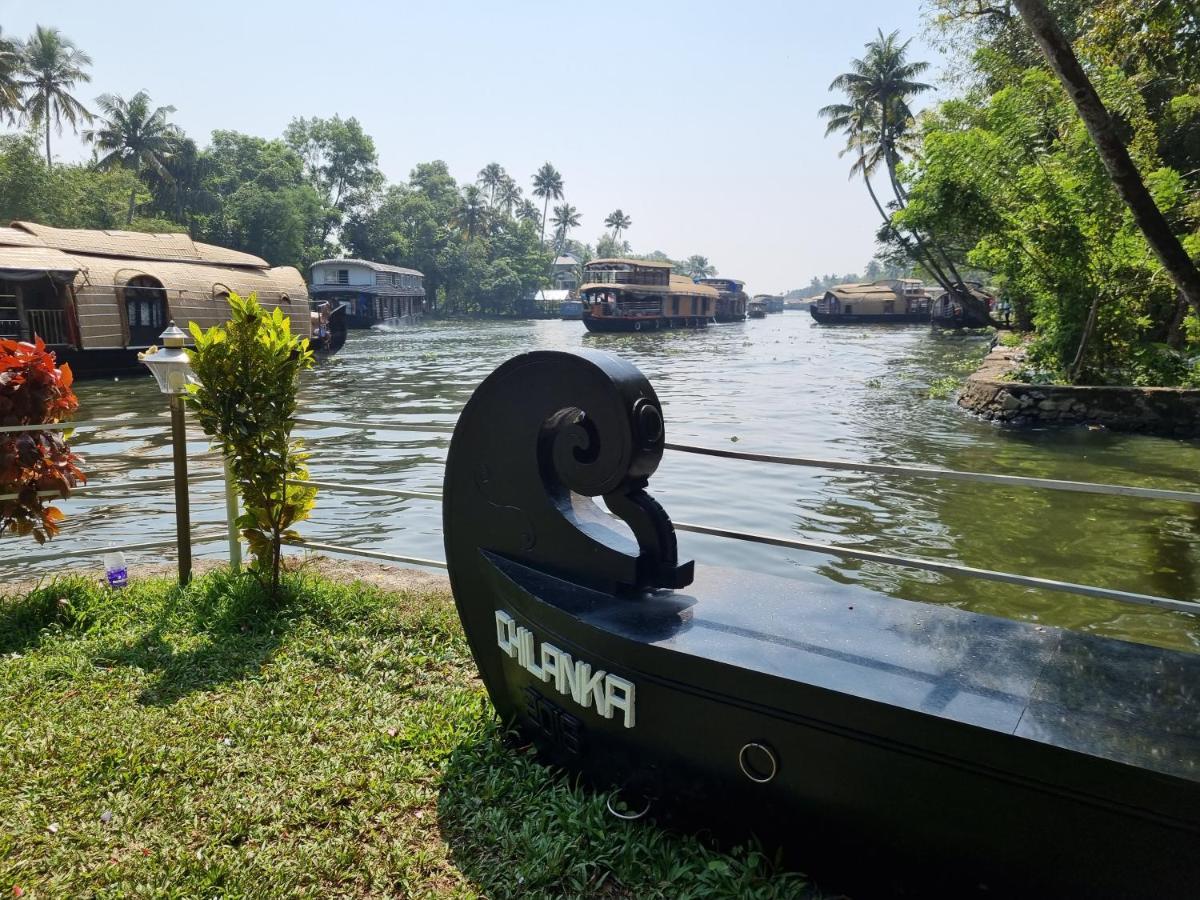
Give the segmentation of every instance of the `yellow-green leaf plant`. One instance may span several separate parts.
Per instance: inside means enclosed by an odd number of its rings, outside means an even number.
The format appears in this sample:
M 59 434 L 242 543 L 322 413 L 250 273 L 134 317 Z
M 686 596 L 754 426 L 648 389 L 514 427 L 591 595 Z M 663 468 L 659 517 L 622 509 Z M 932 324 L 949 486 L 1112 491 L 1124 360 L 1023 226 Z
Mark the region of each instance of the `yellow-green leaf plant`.
M 236 523 L 254 556 L 254 571 L 261 581 L 268 579 L 272 595 L 278 591 L 282 540 L 299 537 L 291 527 L 307 518 L 315 502 L 316 489 L 287 482 L 307 480 L 308 474 L 302 441 L 292 438 L 300 373 L 314 364 L 308 339 L 292 333 L 290 319 L 278 308 L 268 312 L 259 304 L 256 293 L 244 298 L 232 292 L 229 297 L 231 321 L 202 331 L 193 321 L 189 326 L 195 345 L 189 356 L 200 383 L 190 385 L 188 401 L 205 433 L 229 460 L 244 508 Z

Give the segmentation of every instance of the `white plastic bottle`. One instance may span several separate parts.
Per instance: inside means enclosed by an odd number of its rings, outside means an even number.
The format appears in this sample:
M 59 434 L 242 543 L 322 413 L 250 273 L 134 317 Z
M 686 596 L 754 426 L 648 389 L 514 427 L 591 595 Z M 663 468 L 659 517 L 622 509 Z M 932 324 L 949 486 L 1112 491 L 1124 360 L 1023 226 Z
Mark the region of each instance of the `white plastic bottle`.
M 128 575 L 126 562 L 123 552 L 115 551 L 105 554 L 104 561 L 107 582 L 111 588 L 124 588 L 128 582 Z

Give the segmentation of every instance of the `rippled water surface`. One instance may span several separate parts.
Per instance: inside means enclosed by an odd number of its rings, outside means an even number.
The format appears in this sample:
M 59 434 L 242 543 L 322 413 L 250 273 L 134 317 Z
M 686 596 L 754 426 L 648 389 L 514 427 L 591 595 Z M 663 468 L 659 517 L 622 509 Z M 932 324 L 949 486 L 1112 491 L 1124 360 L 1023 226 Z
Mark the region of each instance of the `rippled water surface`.
M 451 423 L 477 383 L 506 358 L 521 351 L 586 346 L 618 352 L 643 369 L 664 403 L 669 440 L 743 450 L 1191 489 L 1200 466 L 1200 443 L 1074 429 L 1010 433 L 968 416 L 937 390 L 937 382 L 969 372 L 986 351 L 984 340 L 933 334 L 923 327 L 816 327 L 806 313 L 789 312 L 759 320 L 692 331 L 620 335 L 588 335 L 579 321 L 449 322 L 396 331 L 354 332 L 342 352 L 304 376 L 302 414 L 331 424 L 301 431 L 308 439 L 313 477 L 439 491 L 448 435 L 385 430 L 366 433 L 338 426 L 339 421 Z M 1193 506 L 910 478 L 891 478 L 706 458 L 670 452 L 650 485 L 674 519 L 791 536 L 1186 599 L 1200 598 L 1197 573 L 1200 509 Z M 852 597 L 864 591 L 942 603 L 1166 645 L 1200 649 L 1200 619 L 1111 602 L 681 533 L 681 550 L 699 561 L 786 575 Z M 323 491 L 304 533 L 311 538 L 430 558 L 442 558 L 438 504 Z M 170 487 L 68 501 L 69 523 L 52 548 L 72 549 L 172 535 Z M 153 427 L 131 427 L 102 434 L 78 433 L 93 482 L 170 475 L 168 436 Z M 148 378 L 80 383 L 81 418 L 147 415 L 166 406 Z M 209 530 L 222 527 L 224 508 L 219 481 L 194 486 L 194 523 Z M 37 548 L 0 539 L 0 578 L 53 570 L 55 564 L 21 558 Z M 212 473 L 217 465 L 198 431 L 191 447 L 193 472 Z

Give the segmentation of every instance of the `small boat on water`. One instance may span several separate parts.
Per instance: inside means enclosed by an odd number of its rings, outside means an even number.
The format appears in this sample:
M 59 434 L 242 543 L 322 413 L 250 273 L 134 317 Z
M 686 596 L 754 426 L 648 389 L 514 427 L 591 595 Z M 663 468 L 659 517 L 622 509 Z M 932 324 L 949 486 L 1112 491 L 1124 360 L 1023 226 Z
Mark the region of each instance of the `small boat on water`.
M 762 299 L 758 297 L 750 301 L 748 305 L 748 314 L 750 318 L 757 319 L 765 318 L 768 311 L 767 303 Z
M 563 320 L 580 320 L 583 316 L 583 301 L 576 299 L 570 299 L 561 302 L 560 307 L 560 315 Z
M 592 332 L 636 332 L 678 328 L 705 328 L 715 315 L 718 291 L 710 286 L 696 283 L 690 278 L 674 275 L 669 262 L 615 258 L 595 260 L 584 265 L 584 283 L 580 289 L 583 305 L 583 323 Z
M 717 323 L 742 322 L 746 319 L 749 300 L 744 290 L 744 282 L 736 279 L 720 277 L 695 278 L 696 283 L 710 286 L 718 291 L 718 296 L 714 318 Z
M 821 299 L 810 306 L 810 313 L 816 322 L 822 324 L 906 324 L 929 323 L 931 302 L 922 282 L 911 279 L 889 279 L 874 282 L 838 285 L 828 290 Z

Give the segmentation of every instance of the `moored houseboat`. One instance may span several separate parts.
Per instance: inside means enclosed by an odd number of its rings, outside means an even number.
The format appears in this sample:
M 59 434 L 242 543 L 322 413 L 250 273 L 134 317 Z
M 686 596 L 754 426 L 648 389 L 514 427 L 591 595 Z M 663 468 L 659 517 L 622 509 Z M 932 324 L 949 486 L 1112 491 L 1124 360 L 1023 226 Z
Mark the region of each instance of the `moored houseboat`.
M 671 263 L 629 259 L 600 259 L 584 265 L 584 282 L 579 291 L 584 304 L 583 321 L 588 330 L 597 332 L 630 331 L 636 332 L 661 329 L 706 327 L 715 314 L 718 291 L 710 286 L 696 283 L 690 278 L 671 274 Z
M 938 295 L 932 304 L 931 319 L 934 325 L 944 328 L 982 328 L 990 324 L 983 312 L 990 313 L 996 303 L 996 297 L 984 289 L 980 282 L 965 282 L 966 287 L 977 302 L 975 310 L 967 308 L 960 297 L 945 291 Z
M 311 268 L 310 292 L 315 299 L 329 300 L 333 306 L 345 307 L 347 327 L 361 329 L 377 325 L 391 327 L 414 325 L 422 319 L 425 308 L 424 274 L 416 270 L 362 259 L 329 259 L 315 262 Z
M 867 283 L 838 285 L 826 291 L 822 298 L 810 306 L 810 312 L 814 320 L 821 324 L 903 324 L 926 323 L 930 321 L 930 299 L 922 283 L 911 279 L 890 279 Z
M 698 284 L 705 284 L 717 290 L 718 294 L 714 318 L 717 323 L 736 322 L 745 321 L 749 299 L 744 290 L 744 282 L 736 279 L 720 277 L 707 277 L 695 279 Z
M 266 309 L 281 308 L 288 317 L 294 333 L 312 338 L 312 322 L 309 298 L 303 277 L 293 267 L 273 267 L 257 256 L 195 241 L 185 234 L 160 234 L 56 228 L 28 222 L 14 222 L 0 229 L 0 337 L 30 341 L 37 336 L 79 375 L 145 371 L 136 354 L 154 344 L 172 319 L 183 326 L 192 321 L 205 328 L 227 321 L 229 293 L 255 294 Z
M 767 303 L 759 297 L 756 297 L 748 303 L 748 314 L 750 318 L 757 319 L 765 318 L 767 314 L 768 308 Z

